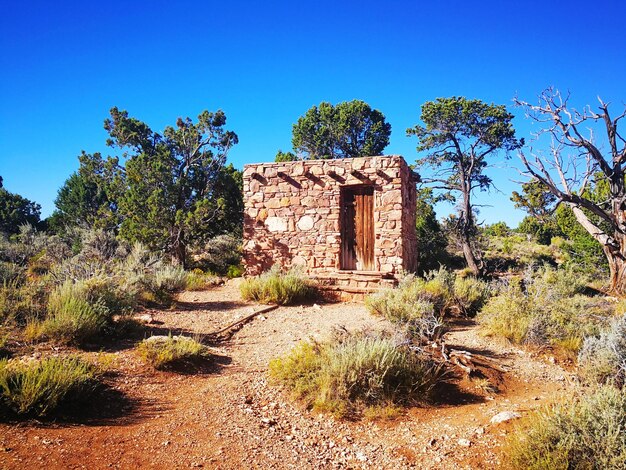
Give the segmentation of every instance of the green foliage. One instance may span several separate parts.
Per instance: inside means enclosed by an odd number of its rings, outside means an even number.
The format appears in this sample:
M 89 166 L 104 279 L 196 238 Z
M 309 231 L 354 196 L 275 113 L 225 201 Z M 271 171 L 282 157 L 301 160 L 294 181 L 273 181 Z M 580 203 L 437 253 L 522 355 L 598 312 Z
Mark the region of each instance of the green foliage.
M 193 264 L 205 271 L 210 271 L 222 275 L 226 275 L 231 266 L 240 264 L 241 260 L 241 250 L 242 242 L 241 238 L 228 234 L 219 235 L 207 241 L 207 243 L 193 251 Z
M 119 210 L 123 217 L 120 233 L 126 240 L 143 242 L 152 250 L 168 252 L 178 263 L 185 264 L 187 247 L 218 234 L 218 229 L 233 230 L 242 208 L 241 197 L 234 189 L 241 184 L 240 174 L 231 167 L 224 168 L 227 151 L 239 141 L 235 133 L 225 130 L 226 116 L 221 110 L 214 113 L 203 111 L 195 124 L 189 118 L 177 120 L 176 127 L 166 127 L 162 135 L 153 131 L 144 123 L 128 116 L 127 112 L 111 108 L 111 118 L 105 121 L 105 128 L 111 136 L 107 144 L 126 150 L 126 188 L 119 201 Z
M 275 157 L 275 162 L 285 162 L 296 161 L 299 159 L 298 158 L 294 153 L 290 152 L 283 152 L 282 150 L 278 150 L 278 151 Z
M 286 355 L 271 362 L 269 370 L 271 378 L 291 391 L 313 409 L 330 412 L 338 416 L 356 415 L 366 407 L 384 407 L 390 405 L 410 405 L 427 402 L 434 386 L 442 379 L 441 369 L 429 360 L 409 348 L 404 341 L 385 336 L 377 336 L 362 333 L 337 333 L 331 340 L 322 343 L 312 342 L 302 342 Z
M 371 313 L 382 316 L 395 323 L 405 326 L 413 338 L 420 338 L 425 341 L 429 340 L 441 330 L 442 324 L 441 320 L 446 313 L 459 312 L 465 315 L 474 315 L 484 304 L 490 296 L 489 284 L 473 277 L 460 277 L 442 268 L 427 274 L 426 278 L 420 278 L 413 275 L 406 276 L 396 288 L 382 290 L 367 297 L 365 302 L 366 306 Z
M 230 279 L 242 277 L 244 273 L 244 268 L 240 265 L 230 265 L 227 270 L 226 276 Z
M 157 369 L 164 369 L 183 362 L 203 358 L 207 352 L 205 347 L 198 341 L 192 338 L 184 336 L 169 336 L 152 336 L 142 341 L 137 347 L 137 351 L 140 357 L 147 363 Z
M 570 260 L 570 264 L 584 271 L 592 273 L 598 273 L 598 271 L 608 271 L 607 261 L 601 246 L 577 221 L 573 212 L 569 206 L 562 204 L 557 209 L 555 215 L 556 222 L 559 228 L 566 238 L 573 242 L 566 247 L 569 253 Z
M 151 279 L 151 291 L 157 293 L 163 292 L 164 293 L 171 293 L 179 291 L 185 288 L 187 281 L 187 273 L 180 266 L 164 265 L 155 271 L 153 276 Z
M 410 274 L 403 279 L 398 287 L 393 289 L 385 289 L 368 296 L 365 301 L 366 307 L 371 314 L 383 316 L 392 322 L 406 328 L 411 337 L 419 340 L 426 341 L 431 338 L 442 328 L 442 311 L 435 312 L 434 298 L 426 289 L 427 282 Z M 442 304 L 443 300 L 438 300 L 437 304 Z
M 41 206 L 17 194 L 8 191 L 2 187 L 2 180 L 0 176 L 0 232 L 8 234 L 17 234 L 21 225 L 29 224 L 34 226 L 40 223 L 40 218 Z
M 293 268 L 286 272 L 282 272 L 279 267 L 274 266 L 271 270 L 259 276 L 244 279 L 240 287 L 242 297 L 246 300 L 251 300 L 267 304 L 273 304 L 286 305 L 306 300 L 311 298 L 316 294 L 316 290 L 310 280 L 305 276 L 301 270 Z
M 294 149 L 306 159 L 350 158 L 380 155 L 388 144 L 391 131 L 391 127 L 381 112 L 373 109 L 365 102 L 358 100 L 347 102 L 341 102 L 334 106 L 327 102 L 323 102 L 318 106 L 313 106 L 294 124 L 292 142 Z
M 195 269 L 192 271 L 187 273 L 186 280 L 185 289 L 191 291 L 197 291 L 204 290 L 210 287 L 217 285 L 219 282 L 219 278 L 211 273 L 205 273 L 199 269 Z
M 55 200 L 56 210 L 49 220 L 50 228 L 59 233 L 63 233 L 72 227 L 78 227 L 108 230 L 117 229 L 120 221 L 117 204 L 124 189 L 125 181 L 124 169 L 119 165 L 119 159 L 115 157 L 103 158 L 100 153 L 88 154 L 84 150 L 78 158 L 80 163 L 79 170 L 71 175 L 60 189 Z
M 622 314 L 619 318 L 615 319 L 609 328 L 596 337 L 592 336 L 585 339 L 582 347 L 578 356 L 578 368 L 579 376 L 586 382 L 593 384 L 612 384 L 620 388 L 626 386 L 626 316 Z
M 0 283 L 0 324 L 8 324 L 12 323 L 23 324 L 30 318 L 38 317 L 45 309 L 45 293 L 41 284 L 29 283 L 24 283 L 17 278 Z
M 505 237 L 510 234 L 511 230 L 505 222 L 501 221 L 493 224 L 488 225 L 483 228 L 483 233 L 487 236 L 492 236 Z
M 113 287 L 109 284 L 102 283 L 93 280 L 73 282 L 67 281 L 52 292 L 48 301 L 48 313 L 39 330 L 42 336 L 61 342 L 81 344 L 101 334 L 112 321 L 112 312 L 110 307 L 114 302 L 115 294 L 111 291 Z
M 447 238 L 440 224 L 437 220 L 433 205 L 438 201 L 432 196 L 432 189 L 428 188 L 417 191 L 416 211 L 417 248 L 418 256 L 418 269 L 424 273 L 438 268 L 447 261 L 448 256 L 446 250 L 447 242 Z
M 530 181 L 522 184 L 522 192 L 521 194 L 513 190 L 511 200 L 516 208 L 525 210 L 531 217 L 540 222 L 546 222 L 554 211 L 557 200 L 556 196 L 550 192 L 547 186 L 538 180 L 534 179 Z
M 577 354 L 584 337 L 597 332 L 612 314 L 612 309 L 603 299 L 590 297 L 581 294 L 585 287 L 584 281 L 579 274 L 561 269 L 542 268 L 534 272 L 528 272 L 523 282 L 514 279 L 501 285 L 498 294 L 491 298 L 480 312 L 477 318 L 486 334 L 505 337 L 514 343 L 556 347 L 570 354 Z
M 513 115 L 508 113 L 505 106 L 485 103 L 479 100 L 471 100 L 461 97 L 451 97 L 425 103 L 421 109 L 421 119 L 424 124 L 407 129 L 407 136 L 415 135 L 419 141 L 417 152 L 425 152 L 425 156 L 417 158 L 417 169 L 425 168 L 431 177 L 423 179 L 423 183 L 444 192 L 440 196 L 453 201 L 459 194 L 463 200 L 458 206 L 459 213 L 453 225 L 468 265 L 475 275 L 481 275 L 483 268 L 476 245 L 472 243 L 477 234 L 477 229 L 471 197 L 475 190 L 488 190 L 492 185 L 492 179 L 484 173 L 489 164 L 488 158 L 501 149 L 507 152 L 518 148 L 524 143 L 516 139 L 512 123 Z
M 554 244 L 545 245 L 537 242 L 530 237 L 514 233 L 504 237 L 490 236 L 481 238 L 481 243 L 484 254 L 484 259 L 491 272 L 522 272 L 527 268 L 543 264 L 556 265 L 563 265 L 569 258 L 566 248 L 571 242 L 556 238 Z
M 563 234 L 557 223 L 556 218 L 552 216 L 547 217 L 545 220 L 541 221 L 532 216 L 527 216 L 518 224 L 517 232 L 531 235 L 536 239 L 537 243 L 544 245 L 550 245 L 552 238 L 564 235 Z
M 19 415 L 36 416 L 41 417 L 53 411 L 62 403 L 83 398 L 94 390 L 97 383 L 97 374 L 94 367 L 77 357 L 51 357 L 38 361 L 0 360 L 0 410 L 3 408 Z
M 626 394 L 611 387 L 601 387 L 589 394 L 551 406 L 530 416 L 514 432 L 509 439 L 503 454 L 511 468 L 520 468 L 538 470 L 613 469 L 626 468 L 626 434 L 623 430 L 626 426 Z
M 457 275 L 454 280 L 453 293 L 454 304 L 463 314 L 473 316 L 482 308 L 491 296 L 491 286 L 486 282 L 471 276 L 462 277 Z

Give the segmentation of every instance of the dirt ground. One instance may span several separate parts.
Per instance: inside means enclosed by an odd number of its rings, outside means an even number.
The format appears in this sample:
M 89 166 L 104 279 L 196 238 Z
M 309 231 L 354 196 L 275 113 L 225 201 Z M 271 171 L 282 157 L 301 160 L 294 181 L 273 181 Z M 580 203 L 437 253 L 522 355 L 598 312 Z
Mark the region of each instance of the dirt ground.
M 477 384 L 460 382 L 457 392 L 442 395 L 437 405 L 409 409 L 402 417 L 389 421 L 340 421 L 305 410 L 283 391 L 267 383 L 267 363 L 307 337 L 323 338 L 337 325 L 353 330 L 365 327 L 378 331 L 389 327 L 386 321 L 369 315 L 361 303 L 339 303 L 281 308 L 258 316 L 227 340 L 214 346 L 215 358 L 206 366 L 199 366 L 195 370 L 159 372 L 145 366 L 135 354 L 133 341 L 123 341 L 87 355 L 109 360 L 114 373 L 108 380 L 111 387 L 92 404 L 68 407 L 65 421 L 0 424 L 0 469 L 121 468 L 301 468 L 382 468 L 463 469 L 497 468 L 501 458 L 501 445 L 513 422 L 490 424 L 491 417 L 503 411 L 524 413 L 557 399 L 574 384 L 569 374 L 552 361 L 482 336 L 472 322 L 455 323 L 444 339 L 449 347 L 481 354 L 494 360 L 505 372 L 497 375 L 498 392 L 471 389 Z M 174 310 L 150 312 L 154 319 L 151 332 L 157 334 L 186 332 L 203 336 L 257 310 L 259 306 L 241 301 L 235 280 L 224 285 L 207 291 L 182 293 Z M 47 350 L 37 350 L 35 354 L 55 353 L 49 345 Z

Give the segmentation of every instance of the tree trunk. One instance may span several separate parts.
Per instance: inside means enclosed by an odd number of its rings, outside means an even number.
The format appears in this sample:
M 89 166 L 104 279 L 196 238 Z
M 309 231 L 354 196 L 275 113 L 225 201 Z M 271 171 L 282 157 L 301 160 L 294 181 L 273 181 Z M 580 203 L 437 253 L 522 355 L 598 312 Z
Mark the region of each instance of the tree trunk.
M 184 240 L 184 232 L 181 230 L 175 230 L 171 240 L 170 250 L 171 261 L 173 265 L 180 266 L 186 269 L 186 246 Z
M 470 189 L 468 188 L 463 191 L 463 204 L 461 207 L 461 211 L 459 223 L 460 239 L 463 252 L 466 261 L 469 268 L 476 277 L 482 276 L 483 272 L 483 264 L 474 251 L 472 245 L 472 236 L 475 232 L 475 225 L 472 210 Z
M 469 239 L 469 237 L 464 234 L 462 237 L 461 241 L 463 253 L 468 266 L 474 275 L 478 277 L 482 275 L 482 263 L 478 262 L 474 253 L 471 246 L 471 242 Z
M 626 238 L 623 237 L 619 239 L 621 247 L 619 250 L 614 247 L 608 246 L 602 246 L 603 250 L 607 258 L 610 272 L 610 292 L 619 296 L 626 296 L 626 256 L 623 254 L 626 253 Z

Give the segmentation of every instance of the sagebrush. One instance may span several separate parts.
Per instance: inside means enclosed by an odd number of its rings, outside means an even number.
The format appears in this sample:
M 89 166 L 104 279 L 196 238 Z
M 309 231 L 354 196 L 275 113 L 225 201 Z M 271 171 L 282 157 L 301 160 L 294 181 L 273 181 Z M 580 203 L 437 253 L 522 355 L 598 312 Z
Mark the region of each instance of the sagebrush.
M 164 369 L 185 361 L 203 358 L 207 353 L 206 347 L 196 339 L 184 336 L 169 336 L 152 336 L 142 341 L 137 347 L 137 352 L 144 361 L 157 369 Z
M 269 271 L 258 276 L 245 279 L 241 284 L 240 289 L 242 297 L 246 300 L 251 300 L 267 304 L 271 304 L 286 305 L 310 299 L 316 295 L 316 290 L 314 285 L 300 269 L 293 268 L 285 272 L 281 271 L 280 268 L 275 266 Z
M 551 406 L 526 418 L 510 437 L 503 454 L 512 468 L 520 468 L 536 470 L 619 469 L 626 468 L 626 393 L 606 385 L 586 395 Z
M 289 389 L 297 398 L 304 400 L 307 405 L 317 410 L 330 412 L 338 416 L 356 415 L 368 408 L 416 404 L 428 402 L 434 386 L 441 380 L 443 373 L 440 367 L 408 346 L 404 338 L 396 338 L 386 335 L 375 335 L 364 332 L 350 333 L 342 332 L 325 342 L 303 341 L 285 356 L 273 360 L 270 364 L 270 375 L 273 380 Z
M 53 357 L 25 362 L 17 360 L 0 360 L 0 408 L 19 415 L 44 416 L 51 412 L 64 402 L 86 398 L 98 386 L 98 374 L 95 368 L 90 364 L 77 357 Z

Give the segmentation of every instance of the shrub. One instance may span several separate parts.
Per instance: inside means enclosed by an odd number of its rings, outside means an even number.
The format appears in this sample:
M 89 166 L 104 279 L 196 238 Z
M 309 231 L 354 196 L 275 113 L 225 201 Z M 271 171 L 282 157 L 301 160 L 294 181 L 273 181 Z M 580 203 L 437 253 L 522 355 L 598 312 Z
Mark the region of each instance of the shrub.
M 241 260 L 241 239 L 232 235 L 220 235 L 213 238 L 203 245 L 203 250 L 194 257 L 194 263 L 200 267 L 222 275 L 227 275 L 230 266 L 238 266 Z
M 316 293 L 312 283 L 303 273 L 300 269 L 293 268 L 286 272 L 282 272 L 279 268 L 275 266 L 269 271 L 259 276 L 246 279 L 242 282 L 240 288 L 242 296 L 245 300 L 251 300 L 267 304 L 274 304 L 285 305 L 309 299 Z
M 373 314 L 382 316 L 394 323 L 406 327 L 410 335 L 414 338 L 426 340 L 432 337 L 442 327 L 441 316 L 439 312 L 435 312 L 434 304 L 423 297 L 430 297 L 424 291 L 424 281 L 411 275 L 404 278 L 396 289 L 385 289 L 369 296 L 365 300 L 366 308 Z
M 584 337 L 596 333 L 612 312 L 603 299 L 589 297 L 579 294 L 585 285 L 569 272 L 547 268 L 542 268 L 533 273 L 528 273 L 524 281 L 512 280 L 502 285 L 497 296 L 491 298 L 478 315 L 478 320 L 487 334 L 505 337 L 515 343 L 520 343 L 557 347 L 570 354 L 577 354 Z
M 244 268 L 240 265 L 230 265 L 227 270 L 226 275 L 229 279 L 238 278 L 238 277 L 242 277 L 244 273 Z
M 114 308 L 123 305 L 111 283 L 105 280 L 95 278 L 76 282 L 67 281 L 51 293 L 48 302 L 48 315 L 38 328 L 36 322 L 30 325 L 29 330 L 31 336 L 39 334 L 55 340 L 71 343 L 82 343 L 102 333 L 107 326 L 111 324 Z
M 474 315 L 482 308 L 489 298 L 491 294 L 490 286 L 487 282 L 471 277 L 464 277 L 456 276 L 453 287 L 454 304 L 466 315 Z
M 205 273 L 199 269 L 195 269 L 192 271 L 187 273 L 186 280 L 185 289 L 191 291 L 195 291 L 204 290 L 210 287 L 217 285 L 219 282 L 219 278 L 209 273 Z
M 98 382 L 96 372 L 93 366 L 76 357 L 51 357 L 40 361 L 22 362 L 15 360 L 0 360 L 0 406 L 20 415 L 44 416 L 55 409 L 64 401 L 75 400 L 83 397 L 93 391 Z
M 461 277 L 442 268 L 437 271 L 433 271 L 427 274 L 425 280 L 410 274 L 404 277 L 397 288 L 383 290 L 366 298 L 366 305 L 371 313 L 381 315 L 397 323 L 405 323 L 420 319 L 430 319 L 433 315 L 440 319 L 446 312 L 456 309 L 465 314 L 475 314 L 487 300 L 490 294 L 489 284 L 471 277 Z
M 142 341 L 137 347 L 137 351 L 141 358 L 156 369 L 163 369 L 185 361 L 201 358 L 206 354 L 206 349 L 198 340 L 184 336 L 170 336 L 152 336 Z
M 45 293 L 43 287 L 40 283 L 21 283 L 17 277 L 10 281 L 6 281 L 0 285 L 0 322 L 11 322 L 24 323 L 30 318 L 39 316 L 44 311 Z
M 442 374 L 440 367 L 411 349 L 403 339 L 395 339 L 388 336 L 375 336 L 362 332 L 338 335 L 324 343 L 303 341 L 284 357 L 273 360 L 270 364 L 269 372 L 272 379 L 293 392 L 296 397 L 305 401 L 307 405 L 317 410 L 330 412 L 338 416 L 357 414 L 367 407 L 374 408 L 427 402 L 430 398 L 433 387 L 441 380 Z
M 156 293 L 172 293 L 184 289 L 186 285 L 187 278 L 187 274 L 182 267 L 170 265 L 165 265 L 156 270 L 152 279 L 152 290 Z
M 513 468 L 538 469 L 609 469 L 626 468 L 626 434 L 623 430 L 626 426 L 626 394 L 611 387 L 602 387 L 588 395 L 552 406 L 540 412 L 533 414 L 520 425 L 508 440 L 504 455 Z
M 589 337 L 585 339 L 578 357 L 579 376 L 586 382 L 598 384 L 613 384 L 621 388 L 626 384 L 626 316 L 623 315 L 613 321 L 611 327 L 603 332 L 597 337 Z

